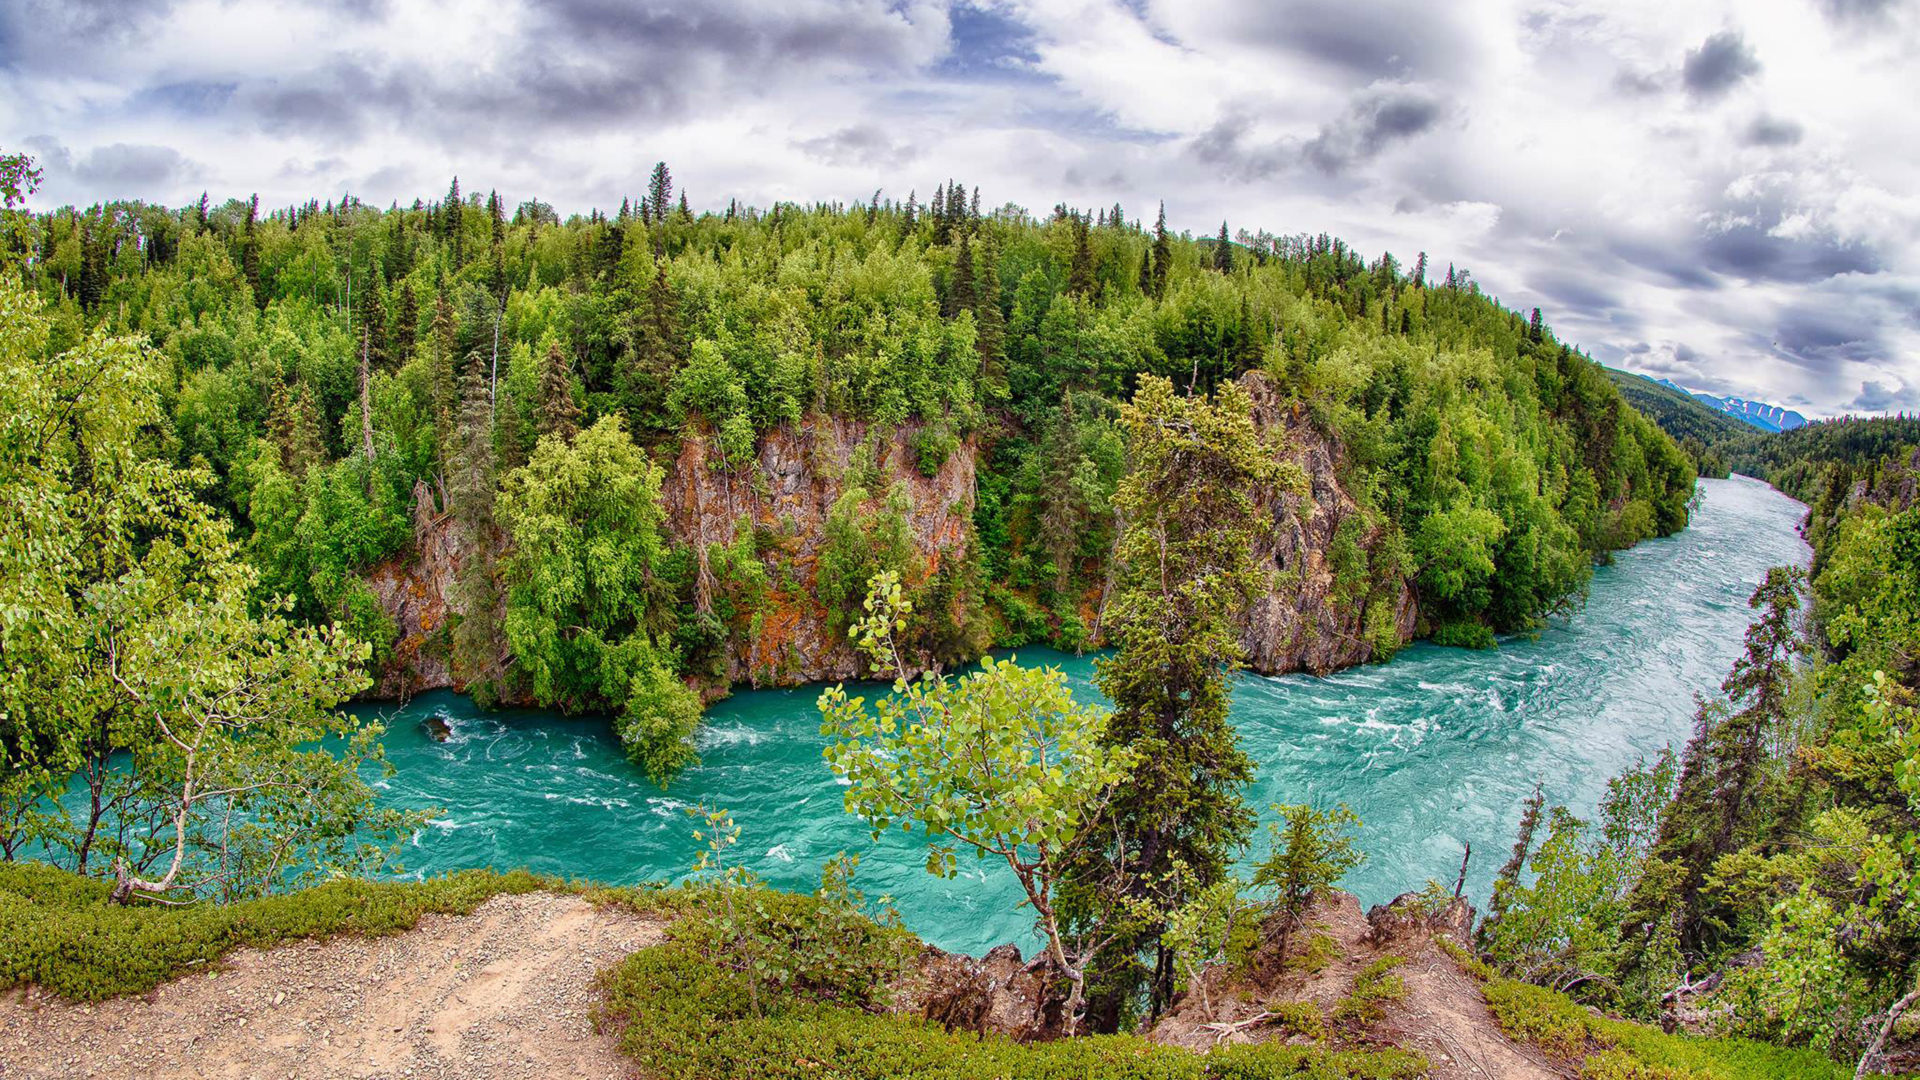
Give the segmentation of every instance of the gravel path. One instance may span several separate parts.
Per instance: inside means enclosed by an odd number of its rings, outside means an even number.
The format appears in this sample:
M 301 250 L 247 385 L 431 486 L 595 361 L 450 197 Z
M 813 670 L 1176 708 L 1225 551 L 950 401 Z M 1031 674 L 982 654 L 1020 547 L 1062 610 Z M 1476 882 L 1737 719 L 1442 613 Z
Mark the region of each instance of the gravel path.
M 625 1078 L 634 1074 L 614 1051 L 612 1038 L 594 1033 L 589 1018 L 595 972 L 660 939 L 661 923 L 619 908 L 594 906 L 577 897 L 538 893 L 492 898 L 468 916 L 427 915 L 410 932 L 383 938 L 345 938 L 229 953 L 213 971 L 182 977 L 145 994 L 82 1007 L 32 990 L 0 994 L 0 1078 L 132 1077 L 189 1080 L 347 1080 L 452 1078 L 486 1080 L 526 1077 Z

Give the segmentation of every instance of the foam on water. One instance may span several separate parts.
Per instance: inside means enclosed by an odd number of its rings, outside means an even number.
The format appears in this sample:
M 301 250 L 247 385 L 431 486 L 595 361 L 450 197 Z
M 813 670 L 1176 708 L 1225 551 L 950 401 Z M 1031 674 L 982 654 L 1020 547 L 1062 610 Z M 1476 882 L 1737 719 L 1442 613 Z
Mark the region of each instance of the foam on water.
M 1538 780 L 1551 801 L 1590 813 L 1614 773 L 1689 734 L 1694 693 L 1712 693 L 1739 651 L 1751 591 L 1771 565 L 1805 561 L 1808 553 L 1793 529 L 1804 509 L 1760 483 L 1738 480 L 1702 482 L 1703 502 L 1690 528 L 1678 536 L 1644 543 L 1597 571 L 1584 609 L 1484 653 L 1414 644 L 1393 661 L 1324 678 L 1247 676 L 1235 690 L 1234 718 L 1259 771 L 1246 796 L 1268 818 L 1271 803 L 1346 803 L 1361 816 L 1367 861 L 1346 882 L 1369 905 L 1437 878 L 1451 883 L 1465 842 L 1476 849 L 1468 887 L 1481 900 L 1512 837 L 1522 801 Z M 896 829 L 879 838 L 841 810 L 841 790 L 822 761 L 815 688 L 739 692 L 710 709 L 699 745 L 703 761 L 663 793 L 627 762 L 606 721 L 535 711 L 481 713 L 466 698 L 435 692 L 392 710 L 385 744 L 396 771 L 383 794 L 395 806 L 439 806 L 444 815 L 406 848 L 402 874 L 492 865 L 618 882 L 678 877 L 699 850 L 685 807 L 701 803 L 730 809 L 743 831 L 737 856 L 777 886 L 812 889 L 824 861 L 843 849 L 862 854 L 857 883 L 869 896 L 892 895 L 908 925 L 936 944 L 977 953 L 1002 940 L 1030 941 L 1030 914 L 1017 910 L 1018 888 L 1000 868 L 962 860 L 959 877 L 944 882 L 925 874 L 923 842 Z M 1026 646 L 1020 659 L 1062 667 L 1077 692 L 1094 700 L 1092 660 Z M 432 742 L 421 723 L 430 714 L 446 718 L 454 737 Z

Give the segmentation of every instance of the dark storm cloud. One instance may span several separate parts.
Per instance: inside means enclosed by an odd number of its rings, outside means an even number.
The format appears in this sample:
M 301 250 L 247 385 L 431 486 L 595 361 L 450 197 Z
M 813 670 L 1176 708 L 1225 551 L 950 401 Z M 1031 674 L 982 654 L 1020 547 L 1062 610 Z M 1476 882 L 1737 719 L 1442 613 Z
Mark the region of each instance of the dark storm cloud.
M 1372 159 L 1390 144 L 1415 137 L 1431 129 L 1442 116 L 1441 103 L 1421 92 L 1396 88 L 1367 95 L 1354 103 L 1346 116 L 1324 127 L 1304 148 L 1307 156 L 1320 170 L 1329 175 L 1341 175 L 1356 164 Z
M 1889 351 L 1878 322 L 1860 317 L 1863 313 L 1851 305 L 1836 304 L 1816 306 L 1801 305 L 1788 308 L 1777 316 L 1771 340 L 1776 350 L 1801 368 L 1820 373 L 1835 373 L 1847 362 L 1870 362 L 1885 359 Z
M 1804 127 L 1796 121 L 1761 114 L 1753 119 L 1742 132 L 1742 141 L 1750 146 L 1783 147 L 1797 145 L 1804 135 Z
M 1253 119 L 1246 111 L 1230 111 L 1191 141 L 1192 152 L 1199 160 L 1240 180 L 1250 180 L 1306 162 L 1328 176 L 1339 176 L 1376 157 L 1390 145 L 1417 137 L 1433 128 L 1444 114 L 1443 104 L 1422 90 L 1398 86 L 1364 92 L 1353 99 L 1344 115 L 1322 126 L 1316 136 L 1304 141 L 1286 139 L 1250 144 Z
M 1920 405 L 1920 391 L 1913 388 L 1894 389 L 1877 380 L 1863 380 L 1859 394 L 1850 403 L 1849 408 L 1870 413 L 1882 413 L 1911 408 Z
M 1658 243 L 1631 237 L 1618 237 L 1606 243 L 1607 253 L 1627 263 L 1657 275 L 1669 284 L 1697 290 L 1713 290 L 1721 288 L 1722 282 L 1704 267 L 1689 247 L 1672 243 Z
M 1745 279 L 1800 284 L 1816 282 L 1847 273 L 1873 274 L 1882 268 L 1877 254 L 1864 245 L 1823 235 L 1799 238 L 1776 235 L 1761 224 L 1743 223 L 1708 233 L 1699 244 L 1699 253 L 1706 264 L 1717 271 Z
M 1552 301 L 1582 310 L 1587 314 L 1596 316 L 1621 305 L 1619 296 L 1597 283 L 1571 270 L 1553 270 L 1531 276 L 1528 283 L 1533 289 Z
M 88 190 L 112 192 L 115 196 L 131 198 L 158 194 L 173 181 L 191 173 L 197 166 L 173 148 L 161 145 L 116 143 L 93 148 L 77 155 L 54 139 L 45 136 L 26 139 L 23 144 L 33 151 L 52 183 L 77 182 Z
M 881 128 L 872 124 L 857 124 L 816 138 L 795 141 L 793 145 L 808 156 L 832 165 L 872 167 L 888 169 L 898 168 L 917 156 L 917 149 L 909 143 L 897 142 Z
M 1728 30 L 1711 35 L 1698 48 L 1687 51 L 1682 67 L 1682 81 L 1690 93 L 1703 99 L 1721 96 L 1745 79 L 1760 72 L 1760 63 L 1740 32 Z
M 1422 0 L 1391 0 L 1361 5 L 1343 0 L 1282 0 L 1278 2 L 1249 4 L 1236 15 L 1237 29 L 1251 42 L 1302 56 L 1343 72 L 1361 82 L 1408 77 L 1425 78 L 1453 74 L 1470 66 L 1478 55 L 1473 39 L 1456 21 L 1461 13 L 1452 5 L 1427 3 Z

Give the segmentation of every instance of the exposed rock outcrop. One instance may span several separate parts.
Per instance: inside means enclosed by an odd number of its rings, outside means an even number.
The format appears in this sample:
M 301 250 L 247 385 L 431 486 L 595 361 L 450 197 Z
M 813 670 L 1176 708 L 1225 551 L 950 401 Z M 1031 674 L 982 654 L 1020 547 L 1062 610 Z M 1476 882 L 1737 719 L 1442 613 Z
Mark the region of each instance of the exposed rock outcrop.
M 1271 535 L 1256 550 L 1262 566 L 1274 575 L 1274 588 L 1251 605 L 1242 637 L 1252 670 L 1268 674 L 1303 671 L 1321 674 L 1373 660 L 1377 645 L 1368 635 L 1370 609 L 1382 605 L 1388 610 L 1371 618 L 1385 623 L 1378 632 L 1392 634 L 1394 648 L 1412 639 L 1418 615 L 1413 592 L 1397 572 L 1379 576 L 1368 566 L 1349 567 L 1349 581 L 1341 582 L 1335 568 L 1336 543 L 1350 546 L 1348 557 L 1370 558 L 1383 538 L 1383 526 L 1371 521 L 1341 483 L 1344 448 L 1314 424 L 1303 408 L 1283 398 L 1263 372 L 1251 372 L 1240 380 L 1254 402 L 1254 419 L 1264 435 L 1277 435 L 1285 447 L 1282 458 L 1299 466 L 1307 477 L 1310 495 L 1305 498 L 1283 493 L 1261 493 L 1260 506 L 1272 519 Z
M 1025 1042 L 1059 1037 L 1063 1032 L 1064 999 L 1059 992 L 1062 982 L 1044 955 L 1024 963 L 1018 946 L 1003 943 L 979 958 L 928 947 L 923 951 L 913 973 L 894 1002 L 893 1011 L 938 1022 L 952 1029 L 1002 1035 Z
M 751 468 L 715 469 L 713 442 L 704 432 L 688 433 L 668 467 L 662 491 L 669 544 L 694 554 L 701 591 L 710 587 L 709 554 L 751 530 L 768 585 L 760 611 L 729 626 L 720 678 L 727 684 L 775 686 L 854 678 L 864 670 L 818 597 L 817 577 L 832 507 L 852 487 L 859 484 L 877 501 L 897 486 L 906 496 L 905 518 L 917 563 L 908 576 L 923 579 L 967 554 L 980 450 L 971 437 L 961 442 L 930 477 L 918 470 L 913 427 L 888 432 L 845 418 L 810 417 L 799 425 L 778 427 L 762 436 Z M 1384 634 L 1397 645 L 1411 639 L 1417 616 L 1412 590 L 1398 574 L 1376 575 L 1367 564 L 1384 530 L 1368 518 L 1340 481 L 1344 449 L 1257 372 L 1244 377 L 1262 430 L 1279 434 L 1285 453 L 1308 477 L 1308 496 L 1262 491 L 1257 501 L 1274 526 L 1256 554 L 1274 577 L 1273 589 L 1252 604 L 1243 634 L 1251 669 L 1262 673 L 1325 672 L 1369 661 Z M 430 688 L 462 688 L 472 673 L 456 670 L 447 634 L 456 578 L 471 555 L 451 515 L 433 513 L 433 494 L 420 485 L 414 545 L 371 571 L 369 584 L 400 632 L 395 652 L 373 693 L 399 699 Z
M 864 669 L 843 635 L 830 632 L 828 611 L 819 603 L 816 580 L 830 512 L 836 502 L 868 472 L 869 495 L 880 500 L 896 485 L 908 495 L 906 519 L 917 552 L 919 577 L 931 576 L 947 560 L 964 558 L 975 494 L 976 448 L 972 438 L 962 442 L 930 477 L 916 468 L 911 428 L 880 437 L 867 423 L 814 416 L 796 428 L 776 427 L 760 440 L 755 468 L 745 473 L 712 468 L 708 438 L 686 438 L 662 488 L 672 543 L 696 550 L 732 544 L 743 524 L 757 532 L 770 588 L 767 605 L 753 625 L 731 635 L 726 665 L 727 681 L 762 686 L 853 678 Z M 871 456 L 857 471 L 854 459 L 862 454 Z

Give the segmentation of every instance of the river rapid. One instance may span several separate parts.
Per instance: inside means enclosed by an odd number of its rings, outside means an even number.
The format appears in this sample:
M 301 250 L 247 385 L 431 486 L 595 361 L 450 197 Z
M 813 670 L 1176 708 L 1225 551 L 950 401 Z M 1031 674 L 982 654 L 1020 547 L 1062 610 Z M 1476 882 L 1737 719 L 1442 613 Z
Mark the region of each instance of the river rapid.
M 1771 565 L 1806 562 L 1809 552 L 1794 530 L 1805 508 L 1755 480 L 1701 481 L 1699 509 L 1681 535 L 1642 543 L 1596 571 L 1586 605 L 1539 631 L 1478 652 L 1415 644 L 1388 662 L 1324 677 L 1243 675 L 1233 693 L 1232 718 L 1258 771 L 1247 798 L 1270 820 L 1272 803 L 1346 804 L 1359 815 L 1366 862 L 1343 883 L 1369 905 L 1437 879 L 1452 884 L 1466 843 L 1473 845 L 1468 894 L 1483 905 L 1494 872 L 1510 847 L 1523 800 L 1538 781 L 1550 802 L 1584 814 L 1595 809 L 1609 777 L 1669 744 L 1678 749 L 1690 732 L 1696 694 L 1713 694 L 1738 652 L 1749 615 L 1746 599 Z M 896 831 L 877 840 L 842 808 L 842 790 L 822 760 L 815 687 L 742 691 L 710 708 L 700 738 L 701 761 L 662 792 L 626 762 L 605 718 L 569 718 L 534 710 L 486 712 L 451 692 L 428 693 L 401 707 L 366 707 L 387 719 L 386 750 L 395 772 L 376 781 L 391 805 L 441 811 L 400 853 L 405 876 L 487 865 L 619 883 L 680 877 L 698 853 L 686 807 L 702 803 L 731 810 L 742 830 L 736 857 L 776 887 L 812 889 L 824 861 L 844 849 L 863 857 L 855 884 L 871 897 L 888 896 L 910 927 L 933 944 L 977 954 L 1001 941 L 1033 942 L 1030 913 L 1016 909 L 1019 890 L 1003 867 L 962 858 L 955 879 L 926 875 L 923 844 Z M 1085 699 L 1095 700 L 1092 659 L 1032 647 L 1017 651 L 1021 662 L 1058 665 Z M 451 738 L 434 742 L 426 725 L 433 716 L 448 723 Z

